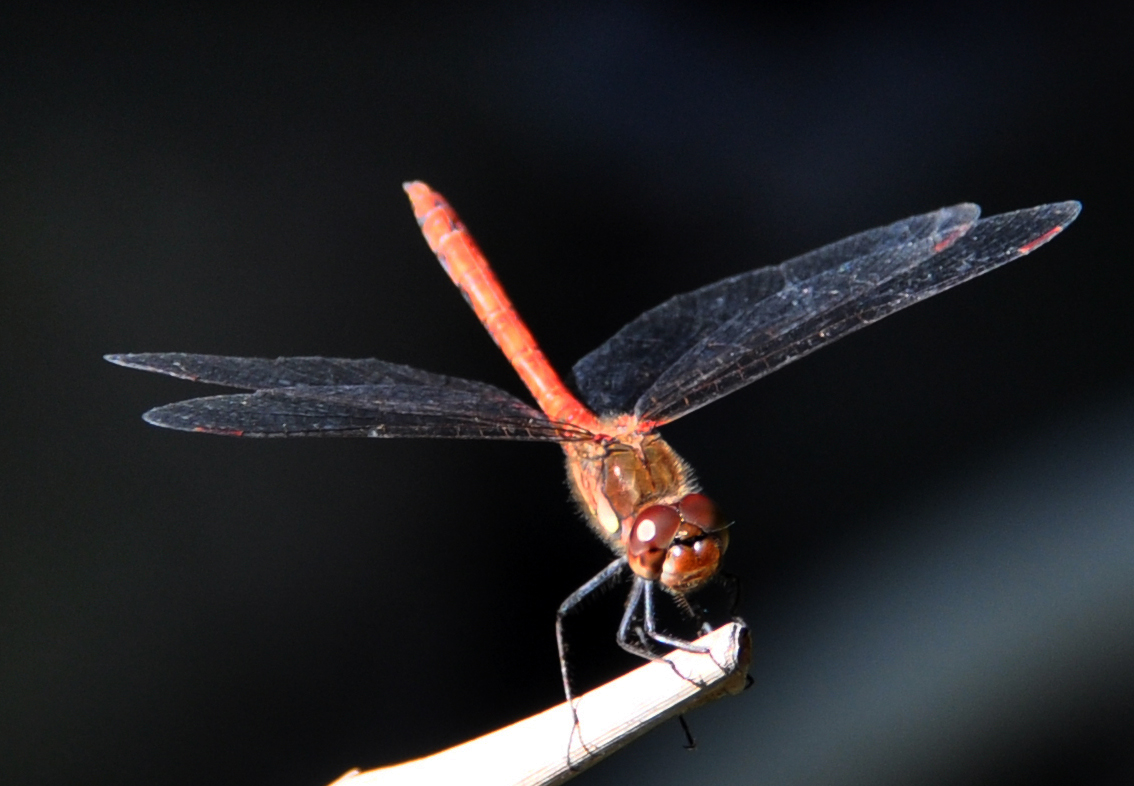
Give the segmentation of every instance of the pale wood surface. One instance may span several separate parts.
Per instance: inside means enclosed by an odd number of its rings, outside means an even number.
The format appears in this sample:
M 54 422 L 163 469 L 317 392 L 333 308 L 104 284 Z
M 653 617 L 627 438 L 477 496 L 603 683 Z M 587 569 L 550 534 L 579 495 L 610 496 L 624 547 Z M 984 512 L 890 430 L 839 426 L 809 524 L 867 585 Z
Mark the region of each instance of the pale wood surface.
M 461 784 L 465 786 L 545 786 L 562 783 L 606 757 L 665 720 L 700 705 L 744 689 L 750 656 L 749 634 L 742 624 L 731 622 L 697 641 L 711 650 L 705 655 L 676 650 L 661 660 L 647 664 L 576 699 L 580 727 L 576 730 L 570 709 L 565 703 L 496 731 L 428 757 L 364 772 L 354 770 L 344 775 L 331 786 L 394 786 L 428 784 Z M 567 756 L 570 741 L 570 767 Z

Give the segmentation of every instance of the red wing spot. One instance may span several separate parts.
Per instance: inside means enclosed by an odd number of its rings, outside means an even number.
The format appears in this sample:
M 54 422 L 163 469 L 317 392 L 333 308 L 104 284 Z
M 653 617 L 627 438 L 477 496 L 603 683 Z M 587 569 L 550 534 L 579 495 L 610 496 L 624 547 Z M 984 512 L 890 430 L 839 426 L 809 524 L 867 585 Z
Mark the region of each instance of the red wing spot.
M 192 430 L 199 433 L 204 433 L 239 437 L 244 435 L 244 430 L 237 430 L 217 429 L 202 427 L 196 427 Z
M 1036 239 L 1020 247 L 1017 252 L 1021 255 L 1025 255 L 1047 242 L 1062 231 L 1063 226 L 1055 226 Z
M 957 228 L 934 246 L 934 253 L 939 253 L 952 245 L 971 228 L 972 224 L 970 223 Z
M 651 432 L 657 428 L 659 424 L 657 421 L 649 420 L 641 420 L 635 428 L 635 433 L 643 434 Z

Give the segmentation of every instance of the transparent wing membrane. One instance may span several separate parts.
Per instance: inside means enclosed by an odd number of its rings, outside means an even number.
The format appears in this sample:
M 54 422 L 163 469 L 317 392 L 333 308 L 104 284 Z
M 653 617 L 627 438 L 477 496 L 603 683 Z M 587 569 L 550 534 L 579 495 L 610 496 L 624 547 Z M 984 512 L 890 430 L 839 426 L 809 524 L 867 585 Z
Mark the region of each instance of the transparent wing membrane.
M 734 391 L 855 330 L 1024 255 L 1046 242 L 1078 215 L 1079 203 L 1066 202 L 1013 212 L 977 221 L 977 207 L 963 204 L 853 236 L 777 266 L 744 273 L 672 299 L 639 317 L 575 366 L 575 379 L 586 400 L 594 406 L 619 404 L 644 420 L 657 424 L 669 422 Z M 623 371 L 606 367 L 636 351 L 648 352 L 653 335 L 669 335 L 682 351 L 664 349 L 642 365 Z
M 373 359 L 355 360 L 313 357 L 267 359 L 172 353 L 148 353 L 106 356 L 109 361 L 125 366 L 213 384 L 258 390 L 249 393 L 198 398 L 159 407 L 144 414 L 151 424 L 180 430 L 244 436 L 439 437 L 443 438 L 560 441 L 589 438 L 589 432 L 549 420 L 544 414 L 502 390 L 486 383 L 441 375 Z

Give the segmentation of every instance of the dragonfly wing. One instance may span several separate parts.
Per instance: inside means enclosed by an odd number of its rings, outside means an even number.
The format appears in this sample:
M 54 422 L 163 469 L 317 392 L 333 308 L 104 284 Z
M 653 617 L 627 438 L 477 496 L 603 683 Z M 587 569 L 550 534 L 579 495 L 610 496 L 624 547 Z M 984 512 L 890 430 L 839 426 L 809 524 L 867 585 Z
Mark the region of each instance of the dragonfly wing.
M 814 298 L 801 305 L 800 292 L 817 290 L 821 282 L 839 279 L 846 281 L 885 278 L 919 263 L 967 232 L 979 217 L 979 207 L 971 204 L 960 204 L 857 234 L 772 267 L 756 269 L 674 297 L 634 319 L 601 346 L 584 357 L 573 368 L 574 383 L 590 408 L 603 413 L 631 412 L 643 394 L 687 354 L 700 346 L 724 325 L 734 322 L 738 315 L 759 312 L 767 330 L 782 330 L 790 323 L 802 319 L 809 309 L 821 308 L 825 304 Z
M 425 437 L 559 441 L 588 438 L 587 431 L 551 421 L 545 415 L 506 392 L 486 383 L 446 376 L 380 360 L 307 357 L 266 359 L 182 353 L 136 353 L 105 356 L 107 360 L 119 365 L 207 383 L 256 390 L 252 393 L 197 398 L 156 408 L 143 415 L 152 424 L 180 430 L 248 436 L 316 436 Z
M 353 359 L 314 357 L 255 358 L 183 353 L 132 353 L 106 355 L 105 360 L 122 366 L 217 385 L 254 390 L 305 385 L 323 386 L 374 385 L 406 383 L 477 390 L 492 387 L 482 383 L 436 374 L 412 367 L 374 359 Z
M 271 437 L 320 436 L 385 437 L 427 437 L 477 439 L 497 439 L 559 442 L 590 437 L 588 432 L 549 420 L 545 415 L 503 391 L 486 384 L 460 380 L 476 390 L 460 387 L 397 383 L 370 385 L 280 387 L 249 393 L 198 398 L 162 406 L 145 413 L 144 418 L 152 424 L 179 430 L 239 436 Z
M 1078 202 L 1065 202 L 1007 213 L 978 221 L 968 232 L 935 253 L 920 256 L 914 264 L 905 263 L 893 271 L 883 258 L 864 257 L 820 274 L 800 284 L 795 284 L 739 313 L 697 342 L 659 376 L 634 406 L 638 417 L 657 423 L 669 422 L 732 392 L 841 337 L 893 313 L 1025 255 L 1047 242 L 1075 219 L 1081 209 Z

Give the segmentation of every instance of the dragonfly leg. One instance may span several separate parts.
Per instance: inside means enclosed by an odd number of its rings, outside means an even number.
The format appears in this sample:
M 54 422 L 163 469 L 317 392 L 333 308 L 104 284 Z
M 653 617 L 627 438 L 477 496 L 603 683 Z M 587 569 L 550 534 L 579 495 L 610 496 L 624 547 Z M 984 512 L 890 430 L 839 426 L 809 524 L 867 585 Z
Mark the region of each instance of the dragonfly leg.
M 685 750 L 691 751 L 697 749 L 697 743 L 683 714 L 677 716 L 686 739 L 687 740 L 683 746 Z
M 574 772 L 575 768 L 571 761 L 571 739 L 578 732 L 580 742 L 585 750 L 590 750 L 582 738 L 578 714 L 574 702 L 574 696 L 571 685 L 566 654 L 566 645 L 564 633 L 564 618 L 571 612 L 588 596 L 619 575 L 626 564 L 626 557 L 619 557 L 570 595 L 559 607 L 556 617 L 556 633 L 559 657 L 565 697 L 573 717 L 572 733 L 568 740 L 567 749 L 568 768 Z
M 574 695 L 570 683 L 566 654 L 566 644 L 564 634 L 564 618 L 570 613 L 589 595 L 617 576 L 626 564 L 625 557 L 618 557 L 599 573 L 571 594 L 559 607 L 556 618 L 556 634 L 565 696 L 569 704 L 573 702 Z
M 688 680 L 673 663 L 647 648 L 646 642 L 652 640 L 680 649 L 696 652 L 709 652 L 708 648 L 702 647 L 686 641 L 666 636 L 657 632 L 654 616 L 653 595 L 655 583 L 635 576 L 634 584 L 618 631 L 618 643 L 629 652 L 651 660 L 662 660 L 670 665 L 678 677 Z M 676 596 L 679 606 L 700 622 L 703 632 L 707 633 L 707 623 L 702 620 L 700 615 L 684 596 Z M 685 750 L 695 750 L 697 745 L 683 713 L 677 716 L 686 739 Z M 638 642 L 630 641 L 629 632 L 635 614 L 639 606 L 643 606 L 643 622 L 645 629 L 641 626 L 635 626 Z
M 741 583 L 739 577 L 734 574 L 722 571 L 718 575 L 718 580 L 725 585 L 727 591 L 731 597 L 730 614 L 734 620 L 739 620 L 737 613 L 741 600 Z
M 627 600 L 623 617 L 621 621 L 616 639 L 619 645 L 628 652 L 648 660 L 655 660 L 661 657 L 646 646 L 647 639 L 643 636 L 640 626 L 634 628 L 638 640 L 631 640 L 630 631 L 634 616 L 641 604 L 647 581 L 639 577 L 635 576 L 632 588 Z
M 712 631 L 712 627 L 709 622 L 705 619 L 705 612 L 703 608 L 694 605 L 685 594 L 673 594 L 672 596 L 677 606 L 692 620 L 697 624 L 701 635 L 706 635 Z
M 695 644 L 690 641 L 666 635 L 657 630 L 654 605 L 654 582 L 643 582 L 644 612 L 643 616 L 646 636 L 650 639 L 664 645 L 683 650 L 696 653 L 709 653 L 709 648 Z

